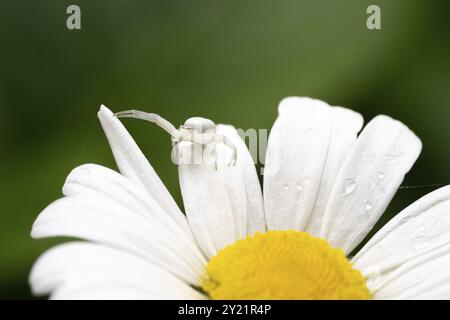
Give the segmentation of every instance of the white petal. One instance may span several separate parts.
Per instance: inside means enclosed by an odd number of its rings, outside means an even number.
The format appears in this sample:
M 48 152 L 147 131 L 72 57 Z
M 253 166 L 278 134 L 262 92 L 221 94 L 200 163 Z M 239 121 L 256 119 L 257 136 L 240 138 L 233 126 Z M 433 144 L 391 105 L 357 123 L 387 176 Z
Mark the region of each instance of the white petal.
M 355 267 L 362 271 L 365 276 L 369 279 L 368 283 L 377 298 L 394 298 L 400 291 L 404 291 L 408 298 L 414 298 L 420 285 L 427 285 L 432 281 L 448 275 L 440 269 L 448 269 L 448 262 L 442 262 L 450 260 L 450 219 L 448 215 L 450 208 L 450 185 L 430 193 L 401 212 L 384 226 L 360 251 L 354 258 Z M 417 278 L 417 281 L 409 281 L 413 291 L 406 292 L 406 280 Z M 435 285 L 434 290 L 443 290 L 441 286 Z
M 96 279 L 84 278 L 79 283 L 77 290 L 73 289 L 70 285 L 66 286 L 61 286 L 61 288 L 52 293 L 49 298 L 51 300 L 171 300 L 164 295 L 160 295 L 143 291 L 135 288 L 128 288 L 121 283 L 104 283 L 103 279 L 100 280 Z M 89 284 L 93 284 L 94 288 L 90 287 Z M 86 284 L 83 282 L 89 282 Z
M 148 192 L 168 214 L 184 228 L 185 232 L 189 232 L 189 227 L 185 217 L 181 212 L 176 203 L 156 173 L 131 136 L 119 120 L 113 114 L 109 109 L 102 105 L 98 114 L 102 126 L 108 140 L 117 164 L 122 174 L 137 184 L 143 185 Z
M 332 125 L 331 134 L 326 160 L 323 170 L 318 194 L 313 212 L 305 229 L 310 234 L 317 237 L 320 235 L 323 219 L 328 201 L 337 176 L 346 157 L 356 141 L 357 133 L 361 130 L 363 123 L 363 119 L 361 115 L 349 109 L 334 106 L 331 110 Z
M 368 284 L 371 289 L 374 299 L 381 299 L 385 300 L 392 299 L 450 299 L 450 246 L 447 245 L 442 247 L 428 251 L 422 255 L 406 262 L 400 266 L 385 273 L 380 274 L 375 278 L 369 275 Z
M 236 166 L 242 166 L 244 178 L 245 198 L 243 203 L 233 203 L 235 207 L 234 209 L 236 213 L 246 209 L 247 216 L 246 229 L 246 233 L 251 235 L 258 231 L 259 232 L 266 232 L 266 226 L 263 203 L 263 198 L 260 184 L 255 166 L 254 161 L 245 143 L 239 135 L 234 127 L 227 125 L 217 125 L 217 133 L 224 135 L 236 146 L 238 155 Z M 229 185 L 233 183 L 232 181 L 228 180 Z
M 282 230 L 289 229 L 303 230 L 308 222 L 313 211 L 319 188 L 323 169 L 327 155 L 331 130 L 331 116 L 330 107 L 324 102 L 307 98 L 292 97 L 282 100 L 279 106 L 279 115 L 273 126 L 269 137 L 264 174 L 264 199 L 266 220 L 268 229 Z
M 174 220 L 158 205 L 154 199 L 149 196 L 145 189 L 131 182 L 125 177 L 114 171 L 105 167 L 93 164 L 87 164 L 74 168 L 67 178 L 63 188 L 63 193 L 67 196 L 77 196 L 82 195 L 95 197 L 100 195 L 110 200 L 126 207 L 135 214 L 139 215 L 146 220 L 152 225 L 156 226 L 165 233 L 166 238 L 180 248 L 180 252 L 188 262 L 196 268 L 198 272 L 202 272 L 206 261 L 198 247 L 191 231 L 186 233 L 180 225 Z
M 45 209 L 38 217 L 33 225 L 32 236 L 36 238 L 59 236 L 75 237 L 105 244 L 133 253 L 165 268 L 189 283 L 196 284 L 201 274 L 195 266 L 191 265 L 190 261 L 186 261 L 182 252 L 184 248 L 178 246 L 172 241 L 162 225 L 152 224 L 146 219 L 124 206 L 105 197 L 100 194 L 94 195 L 79 195 L 64 198 L 56 201 Z
M 251 157 L 245 145 L 233 127 L 220 125 L 216 129 L 218 134 L 226 136 L 237 147 L 237 157 L 235 166 L 226 166 L 233 154 L 227 146 L 218 143 L 213 155 L 206 149 L 198 148 L 189 142 L 181 142 L 178 147 L 178 154 L 184 155 L 185 160 L 187 154 L 201 152 L 204 161 L 195 161 L 191 164 L 180 160 L 179 169 L 180 185 L 186 212 L 190 224 L 200 246 L 208 257 L 212 257 L 223 247 L 245 237 L 248 231 L 265 230 L 261 190 Z M 217 168 L 214 160 L 217 156 Z
M 216 254 L 218 250 L 227 245 L 235 242 L 237 231 L 234 223 L 234 219 L 223 171 L 225 170 L 222 166 L 215 171 L 214 164 L 187 164 L 179 163 L 179 179 L 185 210 L 192 230 L 199 244 L 206 256 L 210 258 Z M 194 148 L 190 142 L 181 142 L 178 147 L 180 151 L 179 154 L 186 154 L 188 149 Z M 219 145 L 216 149 L 223 148 Z M 217 150 L 215 154 L 220 154 Z
M 33 293 L 37 295 L 52 294 L 52 298 L 62 299 L 200 299 L 204 296 L 160 267 L 156 266 L 141 258 L 103 245 L 79 242 L 73 242 L 54 247 L 42 255 L 36 262 L 32 269 L 29 280 Z
M 330 197 L 324 217 L 321 233 L 321 237 L 327 239 L 331 245 L 342 248 L 347 254 L 359 244 L 368 233 L 384 211 L 404 179 L 404 175 L 408 172 L 416 160 L 421 150 L 421 141 L 404 124 L 386 116 L 378 116 L 369 123 L 358 138 L 356 143 L 345 160 L 338 175 Z

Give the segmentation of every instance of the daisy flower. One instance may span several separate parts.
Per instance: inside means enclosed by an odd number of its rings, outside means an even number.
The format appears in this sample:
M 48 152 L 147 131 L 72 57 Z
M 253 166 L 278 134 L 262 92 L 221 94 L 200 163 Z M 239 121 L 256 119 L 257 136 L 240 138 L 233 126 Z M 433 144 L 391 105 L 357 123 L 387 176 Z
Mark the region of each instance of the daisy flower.
M 32 238 L 63 236 L 81 239 L 53 247 L 41 256 L 34 265 L 29 280 L 33 293 L 57 299 L 427 299 L 450 299 L 450 187 L 441 188 L 425 196 L 395 216 L 354 256 L 349 256 L 368 234 L 385 210 L 421 151 L 421 141 L 403 123 L 383 115 L 377 116 L 358 134 L 363 125 L 362 116 L 354 111 L 309 98 L 288 97 L 279 104 L 279 115 L 270 133 L 265 163 L 262 191 L 252 157 L 243 141 L 232 126 L 215 124 L 204 118 L 191 118 L 178 129 L 159 116 L 136 111 L 121 112 L 115 115 L 103 105 L 98 114 L 120 172 L 93 164 L 80 165 L 69 174 L 63 188 L 64 197 L 51 204 L 37 217 L 32 229 Z M 155 122 L 172 136 L 173 158 L 178 160 L 179 179 L 184 205 L 184 215 L 148 161 L 118 118 L 133 117 Z M 206 158 L 193 163 L 182 159 L 192 159 L 199 150 Z

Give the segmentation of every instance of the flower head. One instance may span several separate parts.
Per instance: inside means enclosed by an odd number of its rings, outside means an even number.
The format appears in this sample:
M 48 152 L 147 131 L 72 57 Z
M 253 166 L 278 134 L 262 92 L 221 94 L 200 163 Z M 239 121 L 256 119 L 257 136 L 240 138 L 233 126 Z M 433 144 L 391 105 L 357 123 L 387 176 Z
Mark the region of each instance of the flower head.
M 364 124 L 361 115 L 348 109 L 330 106 L 324 102 L 308 98 L 290 97 L 280 102 L 279 115 L 269 136 L 262 191 L 253 160 L 244 142 L 231 125 L 216 125 L 209 119 L 191 118 L 179 129 L 158 116 L 135 111 L 115 114 L 101 106 L 99 117 L 115 158 L 120 173 L 95 164 L 82 165 L 70 173 L 63 188 L 64 197 L 47 207 L 34 222 L 32 237 L 68 236 L 86 240 L 59 245 L 44 253 L 35 264 L 29 278 L 34 294 L 50 294 L 52 298 L 208 299 L 343 299 L 450 298 L 450 288 L 444 280 L 450 278 L 450 222 L 445 214 L 450 210 L 450 187 L 444 187 L 427 195 L 400 213 L 388 223 L 353 257 L 348 256 L 366 236 L 383 213 L 421 151 L 421 142 L 404 124 L 387 116 L 377 116 L 358 134 Z M 131 116 L 155 122 L 171 135 L 186 215 L 183 214 L 150 164 L 119 120 L 119 116 Z M 199 152 L 203 161 L 184 161 L 195 157 Z

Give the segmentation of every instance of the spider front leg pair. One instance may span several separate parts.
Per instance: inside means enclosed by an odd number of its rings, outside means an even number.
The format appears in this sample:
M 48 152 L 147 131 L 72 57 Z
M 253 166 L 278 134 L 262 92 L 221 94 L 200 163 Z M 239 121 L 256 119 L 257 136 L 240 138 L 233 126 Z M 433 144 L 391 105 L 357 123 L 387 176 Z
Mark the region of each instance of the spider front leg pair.
M 209 120 L 200 118 L 193 118 L 189 119 L 199 122 L 200 120 L 200 124 L 205 124 L 205 128 L 201 128 L 200 132 L 197 132 L 195 126 L 191 124 L 183 125 L 178 129 L 168 121 L 157 114 L 153 113 L 149 113 L 137 110 L 127 110 L 116 113 L 115 116 L 121 118 L 133 118 L 142 120 L 156 124 L 170 134 L 173 143 L 177 144 L 183 141 L 188 141 L 194 144 L 198 144 L 204 146 L 222 144 L 228 147 L 232 152 L 232 156 L 227 166 L 236 165 L 237 157 L 237 149 L 233 143 L 226 136 L 211 132 L 215 126 L 213 122 Z M 215 163 L 216 171 L 218 167 L 217 157 Z
M 217 144 L 222 144 L 228 147 L 232 152 L 232 156 L 227 166 L 235 166 L 237 159 L 237 150 L 235 146 L 226 136 L 214 133 L 205 133 L 199 134 L 194 133 L 185 138 L 183 141 L 189 141 L 195 144 L 199 144 L 204 146 L 208 146 L 213 145 L 215 149 Z M 215 161 L 215 165 L 216 171 L 218 168 L 217 156 Z

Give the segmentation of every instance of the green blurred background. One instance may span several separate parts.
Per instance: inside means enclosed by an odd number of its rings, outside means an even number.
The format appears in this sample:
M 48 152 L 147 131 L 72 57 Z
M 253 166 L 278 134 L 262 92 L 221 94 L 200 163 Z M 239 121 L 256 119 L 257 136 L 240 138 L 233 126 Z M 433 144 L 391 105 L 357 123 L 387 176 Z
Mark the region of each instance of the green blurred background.
M 447 142 L 450 135 L 450 47 L 448 14 L 450 7 L 445 1 L 404 0 L 388 1 L 344 0 L 276 1 L 258 0 L 236 1 L 187 0 L 69 1 L 8 1 L 0 3 L 0 173 L 0 298 L 30 298 L 27 276 L 33 261 L 56 240 L 31 240 L 29 234 L 33 220 L 46 205 L 61 196 L 61 188 L 67 174 L 78 164 L 92 162 L 116 168 L 95 114 L 102 103 L 117 111 L 132 107 L 159 113 L 178 125 L 191 116 L 199 115 L 242 128 L 270 128 L 276 116 L 276 104 L 287 95 L 304 95 L 320 98 L 332 104 L 347 106 L 360 111 L 367 120 L 382 112 L 402 120 L 420 136 L 424 143 L 424 152 L 404 183 L 408 185 L 450 182 L 450 147 Z M 177 200 L 181 201 L 176 168 L 170 161 L 170 140 L 163 131 L 144 122 L 126 121 L 127 126 Z M 401 189 L 378 227 L 400 209 L 433 188 Z M 371 4 L 379 4 L 382 10 L 382 31 L 371 31 L 366 28 L 366 8 Z M 69 31 L 66 27 L 66 9 L 71 3 L 81 6 L 81 31 Z

